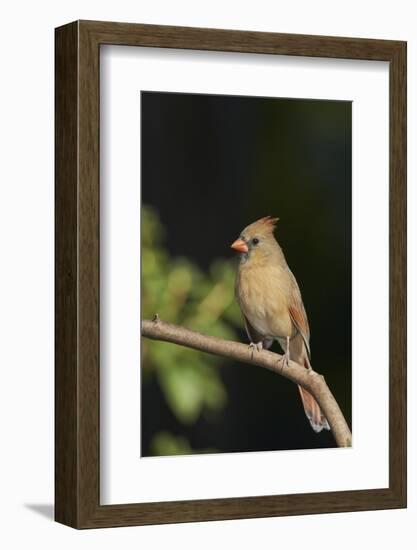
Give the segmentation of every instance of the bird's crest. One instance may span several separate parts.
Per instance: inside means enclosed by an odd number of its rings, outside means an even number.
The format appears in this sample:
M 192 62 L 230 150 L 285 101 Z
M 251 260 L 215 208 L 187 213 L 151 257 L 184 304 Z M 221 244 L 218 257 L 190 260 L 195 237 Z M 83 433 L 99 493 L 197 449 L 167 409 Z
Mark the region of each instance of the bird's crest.
M 270 216 L 266 216 L 249 225 L 244 231 L 250 233 L 255 232 L 260 232 L 263 234 L 272 234 L 279 219 L 280 218 L 275 218 Z
M 261 224 L 271 229 L 271 231 L 274 229 L 277 224 L 277 223 L 279 220 L 279 218 L 275 218 L 270 216 L 266 216 L 255 222 L 253 223 L 260 224 Z

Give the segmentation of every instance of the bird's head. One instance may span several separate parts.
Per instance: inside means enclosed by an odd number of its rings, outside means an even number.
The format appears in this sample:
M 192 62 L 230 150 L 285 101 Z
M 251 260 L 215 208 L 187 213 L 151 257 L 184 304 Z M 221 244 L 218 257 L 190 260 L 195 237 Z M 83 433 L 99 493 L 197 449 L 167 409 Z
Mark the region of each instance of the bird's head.
M 277 250 L 278 244 L 273 234 L 278 218 L 273 218 L 269 215 L 254 222 L 246 227 L 240 234 L 239 238 L 232 243 L 231 248 L 237 251 L 241 256 L 241 260 L 245 261 L 251 258 L 251 260 L 260 260 L 269 256 Z

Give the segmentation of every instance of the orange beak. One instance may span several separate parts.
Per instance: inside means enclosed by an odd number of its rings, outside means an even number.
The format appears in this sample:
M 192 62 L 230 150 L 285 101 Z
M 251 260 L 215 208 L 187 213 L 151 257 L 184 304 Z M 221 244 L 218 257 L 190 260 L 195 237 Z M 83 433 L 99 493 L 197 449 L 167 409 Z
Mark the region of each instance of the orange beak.
M 247 253 L 248 251 L 248 247 L 246 243 L 241 239 L 236 239 L 231 246 L 231 248 L 241 253 Z

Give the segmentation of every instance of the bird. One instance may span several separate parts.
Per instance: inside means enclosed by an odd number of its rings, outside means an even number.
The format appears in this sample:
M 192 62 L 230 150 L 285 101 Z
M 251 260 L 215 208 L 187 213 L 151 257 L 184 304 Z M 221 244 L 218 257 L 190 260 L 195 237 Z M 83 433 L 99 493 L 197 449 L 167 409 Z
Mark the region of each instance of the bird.
M 274 231 L 279 218 L 266 216 L 245 227 L 236 240 L 231 244 L 231 248 L 239 253 L 240 258 L 235 281 L 235 295 L 240 307 L 252 351 L 270 348 L 273 342 L 277 341 L 284 352 L 281 361 L 288 368 L 290 359 L 303 366 L 311 373 L 310 334 L 309 323 L 298 284 L 286 261 L 283 251 L 274 236 Z M 314 431 L 318 432 L 331 429 L 317 402 L 309 392 L 299 385 L 298 387 L 305 413 Z

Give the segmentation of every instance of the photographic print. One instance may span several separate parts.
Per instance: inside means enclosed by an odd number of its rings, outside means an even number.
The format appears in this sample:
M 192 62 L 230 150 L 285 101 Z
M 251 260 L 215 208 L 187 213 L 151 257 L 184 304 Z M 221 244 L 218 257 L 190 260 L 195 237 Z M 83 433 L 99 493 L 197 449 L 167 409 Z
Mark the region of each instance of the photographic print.
M 246 344 L 251 355 L 266 349 L 277 353 L 281 369 L 291 369 L 290 360 L 323 375 L 350 428 L 352 401 L 352 356 L 351 214 L 352 104 L 346 101 L 214 95 L 141 91 L 141 313 L 141 319 L 158 319 L 208 335 Z M 269 370 L 175 344 L 141 337 L 141 457 L 328 448 L 337 446 L 326 418 L 314 398 L 300 386 Z

